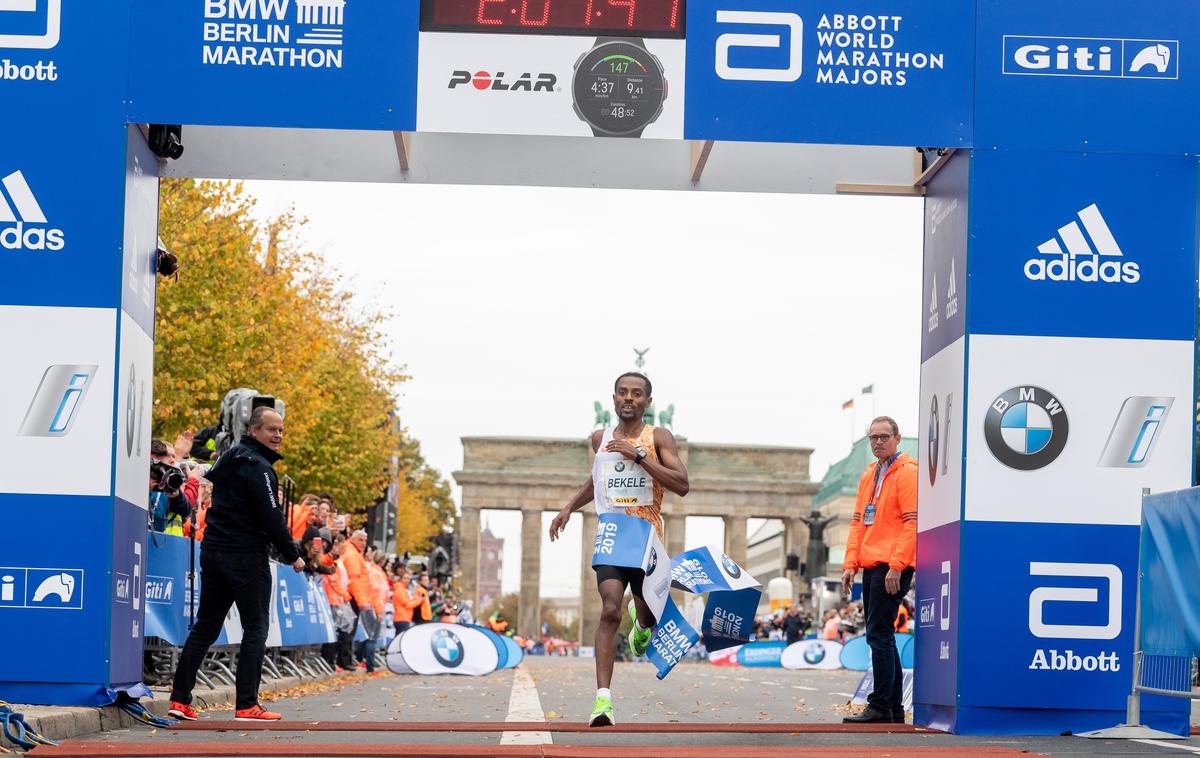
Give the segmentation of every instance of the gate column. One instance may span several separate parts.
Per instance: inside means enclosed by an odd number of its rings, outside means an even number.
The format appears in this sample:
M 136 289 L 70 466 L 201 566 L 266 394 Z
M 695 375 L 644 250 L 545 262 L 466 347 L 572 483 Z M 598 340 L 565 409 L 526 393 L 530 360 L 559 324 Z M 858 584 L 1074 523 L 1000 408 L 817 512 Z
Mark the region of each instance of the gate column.
M 522 551 L 518 632 L 523 636 L 538 639 L 540 634 L 540 559 L 542 544 L 542 509 L 522 509 L 521 543 Z
M 459 583 L 463 595 L 472 602 L 472 607 L 477 616 L 483 610 L 479 604 L 478 592 L 480 529 L 480 509 L 463 507 L 458 527 L 460 572 Z

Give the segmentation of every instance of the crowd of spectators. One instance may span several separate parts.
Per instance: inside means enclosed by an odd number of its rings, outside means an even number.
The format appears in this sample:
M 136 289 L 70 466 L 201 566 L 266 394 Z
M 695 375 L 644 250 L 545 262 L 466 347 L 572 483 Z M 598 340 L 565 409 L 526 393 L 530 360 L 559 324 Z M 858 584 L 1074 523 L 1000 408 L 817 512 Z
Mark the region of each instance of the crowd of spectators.
M 780 609 L 772 613 L 756 617 L 753 626 L 753 638 L 759 640 L 780 640 L 792 643 L 811 636 L 821 639 L 843 642 L 864 632 L 863 602 L 859 600 L 843 603 L 836 608 L 828 609 L 816 620 L 809 604 L 798 602 L 794 603 L 786 610 Z M 897 633 L 906 633 L 910 631 L 911 612 L 911 601 L 907 598 L 901 603 L 895 626 Z

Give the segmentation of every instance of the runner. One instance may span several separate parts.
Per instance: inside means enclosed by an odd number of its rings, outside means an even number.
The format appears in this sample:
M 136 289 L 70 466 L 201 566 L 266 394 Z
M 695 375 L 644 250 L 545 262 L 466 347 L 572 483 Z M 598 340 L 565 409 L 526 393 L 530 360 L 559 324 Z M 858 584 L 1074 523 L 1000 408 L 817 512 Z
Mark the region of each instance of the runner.
M 622 513 L 642 518 L 653 525 L 661 542 L 666 543 L 661 508 L 664 488 L 681 497 L 689 492 L 688 473 L 678 455 L 675 439 L 670 431 L 645 424 L 642 416 L 652 401 L 651 380 L 639 373 L 631 372 L 620 375 L 615 382 L 613 400 L 619 423 L 612 429 L 597 430 L 592 437 L 592 447 L 596 454 L 591 477 L 554 519 L 550 527 L 550 540 L 556 540 L 572 514 L 594 500 L 598 514 Z M 602 608 L 595 640 L 597 693 L 589 724 L 594 727 L 615 725 L 611 686 L 616 648 L 616 637 L 621 621 L 621 604 L 628 585 L 634 598 L 628 609 L 633 622 L 630 638 L 630 650 L 635 657 L 645 655 L 655 618 L 642 598 L 643 570 L 633 568 L 599 565 L 595 567 Z

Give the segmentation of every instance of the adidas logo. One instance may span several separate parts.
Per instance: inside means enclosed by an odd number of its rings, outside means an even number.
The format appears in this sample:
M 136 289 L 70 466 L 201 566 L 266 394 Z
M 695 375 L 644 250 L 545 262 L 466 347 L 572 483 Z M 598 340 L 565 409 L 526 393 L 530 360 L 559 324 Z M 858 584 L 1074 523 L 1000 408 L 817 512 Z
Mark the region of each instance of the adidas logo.
M 63 230 L 47 227 L 47 219 L 22 173 L 18 170 L 0 180 L 0 232 L 0 248 L 11 250 L 41 250 L 58 251 L 63 249 L 65 242 Z
M 1043 257 L 1029 258 L 1024 267 L 1025 277 L 1035 281 L 1069 281 L 1125 283 L 1137 283 L 1140 279 L 1139 265 L 1134 262 L 1120 260 L 1124 255 L 1096 204 L 1092 204 L 1077 213 L 1078 218 L 1057 230 L 1057 235 L 1038 246 L 1038 251 Z

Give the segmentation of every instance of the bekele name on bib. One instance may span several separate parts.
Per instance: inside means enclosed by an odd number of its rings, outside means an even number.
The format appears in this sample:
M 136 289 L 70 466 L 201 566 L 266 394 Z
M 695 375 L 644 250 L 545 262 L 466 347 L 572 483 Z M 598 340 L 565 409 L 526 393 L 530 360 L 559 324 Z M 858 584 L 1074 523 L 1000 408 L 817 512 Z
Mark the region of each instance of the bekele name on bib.
M 653 503 L 653 481 L 644 468 L 634 462 L 623 460 L 607 461 L 603 463 L 603 471 L 606 493 L 612 505 L 616 507 L 627 507 L 648 506 Z

